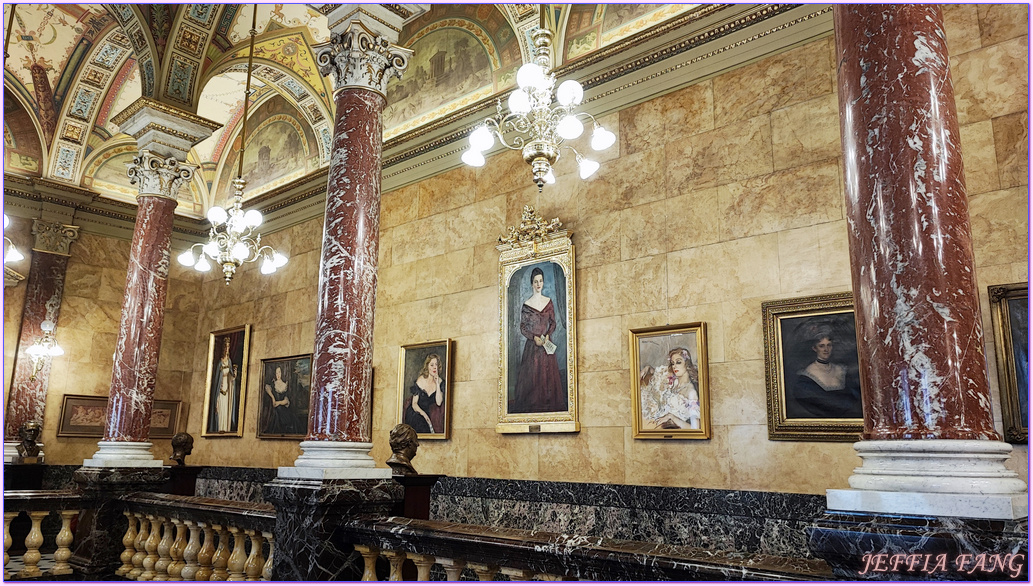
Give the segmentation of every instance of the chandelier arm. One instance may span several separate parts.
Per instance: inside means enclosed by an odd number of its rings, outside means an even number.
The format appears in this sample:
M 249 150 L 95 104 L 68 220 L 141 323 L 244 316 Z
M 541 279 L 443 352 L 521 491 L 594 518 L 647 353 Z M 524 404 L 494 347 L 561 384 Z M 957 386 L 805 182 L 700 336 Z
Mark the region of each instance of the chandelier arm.
M 254 3 L 252 25 L 250 31 L 250 41 L 247 80 L 244 98 L 242 124 L 241 137 L 241 145 L 239 150 L 238 169 L 238 179 L 242 177 L 244 155 L 247 127 L 247 120 L 249 100 L 251 93 L 251 84 L 253 64 L 253 57 L 255 41 L 257 18 L 257 4 Z

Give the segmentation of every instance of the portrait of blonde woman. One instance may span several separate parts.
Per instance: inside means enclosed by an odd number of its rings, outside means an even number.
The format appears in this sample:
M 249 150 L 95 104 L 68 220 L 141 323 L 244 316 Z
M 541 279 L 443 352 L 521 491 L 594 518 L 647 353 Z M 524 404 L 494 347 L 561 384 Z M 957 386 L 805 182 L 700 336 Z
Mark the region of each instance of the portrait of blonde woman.
M 629 343 L 631 354 L 633 397 L 638 406 L 634 424 L 636 437 L 703 439 L 709 437 L 709 392 L 706 374 L 705 323 L 695 323 L 631 330 Z
M 451 339 L 401 346 L 398 386 L 399 397 L 397 423 L 410 426 L 423 439 L 449 439 L 449 417 L 451 398 L 451 389 L 449 376 Z

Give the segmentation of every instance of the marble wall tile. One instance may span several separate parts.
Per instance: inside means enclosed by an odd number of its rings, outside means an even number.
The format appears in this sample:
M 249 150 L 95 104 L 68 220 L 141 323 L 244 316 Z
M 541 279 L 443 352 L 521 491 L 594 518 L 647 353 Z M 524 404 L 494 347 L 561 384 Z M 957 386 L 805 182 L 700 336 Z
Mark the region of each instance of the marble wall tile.
M 819 226 L 809 226 L 778 232 L 778 247 L 781 293 L 786 294 L 810 291 L 826 287 L 823 273 Z
M 993 139 L 1001 189 L 1015 187 L 1028 184 L 1029 177 L 1028 132 L 1028 111 L 1018 113 L 997 118 L 992 121 L 993 129 Z
M 841 287 L 845 290 L 852 290 L 849 260 L 848 232 L 845 220 L 818 225 L 819 252 L 821 256 L 822 283 L 827 287 Z
M 475 201 L 475 193 L 478 188 L 476 181 L 476 170 L 471 167 L 464 165 L 447 172 L 430 178 L 419 183 L 418 217 L 423 218 L 452 210 L 469 205 Z
M 960 131 L 966 189 L 969 196 L 996 190 L 1000 188 L 999 173 L 997 162 L 993 124 L 989 119 L 960 127 Z
M 719 127 L 766 113 L 772 110 L 808 100 L 831 92 L 835 82 L 835 71 L 824 42 L 808 43 L 803 46 L 737 69 L 714 79 L 715 125 Z
M 601 427 L 614 428 L 630 427 L 632 423 L 631 391 L 629 374 L 626 369 L 590 372 L 578 371 L 579 419 L 584 429 Z M 623 467 L 623 456 L 619 463 Z
M 528 479 L 537 478 L 539 474 L 539 436 L 531 434 L 498 434 L 493 427 L 467 430 L 466 436 L 467 474 L 471 476 L 481 476 L 499 478 L 513 478 Z
M 658 102 L 664 115 L 664 136 L 667 143 L 714 129 L 714 97 L 713 80 L 707 80 L 660 97 L 653 101 Z
M 473 381 L 498 379 L 499 337 L 497 331 L 490 331 L 484 333 L 454 338 L 454 363 L 453 372 L 456 381 Z
M 708 440 L 634 440 L 632 428 L 625 428 L 625 454 L 627 471 L 625 477 L 627 483 L 674 487 L 720 488 L 732 486 L 730 476 L 729 427 L 712 420 L 712 438 Z
M 669 295 L 679 305 L 694 305 L 719 302 L 729 299 L 746 298 L 777 293 L 779 289 L 777 233 L 735 240 L 667 254 L 668 269 Z
M 670 223 L 667 205 L 663 200 L 625 209 L 621 213 L 621 259 L 626 260 L 659 254 L 667 252 L 669 246 L 668 242 L 667 227 Z
M 667 269 L 667 261 L 663 255 L 648 257 L 579 270 L 577 275 L 578 283 L 578 319 L 586 319 L 659 309 L 665 307 L 668 291 L 665 276 Z
M 1020 262 L 1028 258 L 1028 242 L 1029 228 L 1027 219 L 1028 199 L 1028 189 L 1021 187 L 977 195 L 970 198 L 969 205 L 976 263 L 977 266 L 1007 262 Z
M 731 425 L 750 424 L 767 421 L 767 409 L 765 375 L 765 366 L 763 360 L 711 363 L 709 371 L 711 384 L 711 424 Z
M 575 244 L 575 263 L 578 269 L 586 269 L 590 267 L 621 261 L 621 245 L 620 212 L 610 212 L 586 217 L 577 221 L 569 230 L 574 234 L 572 239 Z
M 586 427 L 576 434 L 556 434 L 547 441 L 539 443 L 539 461 L 537 478 L 543 480 L 578 482 L 588 481 L 615 484 L 623 483 L 625 479 L 624 452 L 624 427 Z M 586 397 L 586 401 L 596 401 L 614 406 L 620 405 L 620 401 L 611 401 L 605 396 Z M 617 388 L 606 390 L 616 396 L 624 397 L 628 395 Z
M 705 322 L 708 348 L 708 357 L 711 364 L 725 361 L 724 347 L 725 343 L 724 327 L 722 319 L 722 306 L 719 302 L 701 305 L 673 308 L 668 311 L 669 320 L 672 325 L 687 323 Z
M 494 426 L 497 421 L 498 389 L 497 375 L 494 379 L 455 383 L 453 387 L 452 424 L 453 429 L 489 428 Z M 398 421 L 397 415 L 395 421 Z
M 944 4 L 942 8 L 948 49 L 951 56 L 956 56 L 977 49 L 981 47 L 977 5 L 973 4 Z
M 772 152 L 774 169 L 779 170 L 833 158 L 840 156 L 842 151 L 840 132 L 839 109 L 837 94 L 833 92 L 792 106 L 771 111 L 772 141 Z
M 578 190 L 578 216 L 582 218 L 606 212 L 619 211 L 630 207 L 660 200 L 665 198 L 664 175 L 661 171 L 664 166 L 664 148 L 655 148 L 624 156 L 602 165 L 597 173 L 583 183 L 582 188 Z
M 729 485 L 746 490 L 757 490 L 760 486 L 765 490 L 791 492 L 812 485 L 808 478 L 824 477 L 826 488 L 847 488 L 847 479 L 861 462 L 849 442 L 777 442 L 767 441 L 767 426 L 761 421 L 756 424 L 728 426 L 725 431 L 737 440 L 729 446 Z
M 668 221 L 666 228 L 667 253 L 717 242 L 722 239 L 721 220 L 713 211 L 718 208 L 718 188 L 710 188 L 694 189 L 678 195 L 669 192 L 669 197 L 665 202 Z
M 629 345 L 630 339 L 628 332 L 633 329 L 638 329 L 664 326 L 680 322 L 672 321 L 670 311 L 666 309 L 658 309 L 660 310 L 637 312 L 621 316 L 622 328 L 625 333 L 620 337 L 621 341 L 621 363 L 620 368 L 626 371 L 630 368 L 630 352 Z
M 440 318 L 449 324 L 449 331 L 453 337 L 460 337 L 498 331 L 498 287 L 486 287 L 479 289 L 465 291 L 445 296 L 443 300 Z M 431 329 L 427 329 L 418 340 L 431 339 L 437 339 L 434 337 L 427 338 Z
M 447 217 L 426 217 L 394 228 L 395 242 L 405 242 L 406 246 L 392 246 L 392 265 L 411 263 L 426 258 L 443 254 L 449 249 L 449 245 L 447 233 Z
M 613 370 L 621 364 L 621 338 L 627 334 L 621 328 L 621 321 L 619 316 L 611 316 L 604 318 L 579 320 L 577 325 L 578 329 L 577 352 L 578 366 L 579 372 Z
M 476 200 L 493 197 L 523 188 L 533 183 L 530 168 L 523 160 L 519 152 L 513 151 L 506 151 L 487 157 L 490 162 L 481 167 L 476 169 L 476 183 L 477 189 L 475 195 Z M 609 129 L 616 132 L 616 128 Z
M 285 237 L 285 241 L 290 243 L 292 256 L 306 252 L 314 251 L 319 252 L 322 246 L 323 218 L 320 216 L 291 227 L 289 232 Z
M 1009 40 L 1019 36 L 1028 35 L 1029 29 L 1029 6 L 1024 4 L 980 4 L 978 7 L 980 38 L 983 47 Z
M 665 122 L 664 110 L 659 100 L 651 100 L 623 110 L 619 114 L 621 136 L 620 143 L 620 154 L 624 156 L 661 147 L 665 142 Z
M 768 174 L 773 171 L 770 116 L 766 114 L 740 122 L 719 127 L 712 131 L 668 143 L 664 149 L 666 157 L 666 187 L 670 193 L 684 193 L 693 189 L 712 187 L 732 181 Z
M 955 93 L 959 124 L 964 125 L 1022 111 L 1028 108 L 1028 37 L 1024 36 L 964 54 L 952 59 L 951 72 Z
M 411 221 L 417 218 L 417 212 L 419 208 L 419 202 L 420 188 L 419 184 L 414 184 L 389 192 L 383 193 L 381 197 L 380 226 L 382 231 Z
M 507 199 L 504 195 L 480 201 L 446 214 L 443 227 L 440 223 L 430 228 L 435 230 L 437 238 L 445 238 L 447 251 L 458 250 L 496 241 L 499 235 L 506 231 L 505 219 L 507 207 Z
M 724 185 L 718 188 L 722 235 L 726 239 L 740 238 L 826 222 L 843 218 L 839 170 L 837 160 L 833 159 Z

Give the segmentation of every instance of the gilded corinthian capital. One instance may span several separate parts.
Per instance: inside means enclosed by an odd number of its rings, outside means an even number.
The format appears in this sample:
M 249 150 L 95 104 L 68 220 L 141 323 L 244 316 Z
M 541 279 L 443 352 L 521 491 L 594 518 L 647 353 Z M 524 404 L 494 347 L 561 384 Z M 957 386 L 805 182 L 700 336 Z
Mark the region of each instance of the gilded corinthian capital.
M 139 196 L 158 196 L 175 200 L 180 187 L 185 183 L 190 181 L 197 166 L 182 163 L 173 157 L 163 158 L 147 150 L 141 150 L 138 156 L 133 159 L 132 163 L 127 164 L 127 174 L 131 184 L 139 183 L 138 190 Z
M 409 60 L 413 53 L 411 50 L 392 44 L 384 37 L 374 34 L 359 21 L 352 21 L 342 33 L 333 33 L 329 42 L 316 47 L 317 61 L 322 76 L 334 74 L 335 90 L 352 87 L 369 89 L 386 96 L 386 87 L 389 80 L 393 77 L 401 78 L 403 72 L 407 69 Z

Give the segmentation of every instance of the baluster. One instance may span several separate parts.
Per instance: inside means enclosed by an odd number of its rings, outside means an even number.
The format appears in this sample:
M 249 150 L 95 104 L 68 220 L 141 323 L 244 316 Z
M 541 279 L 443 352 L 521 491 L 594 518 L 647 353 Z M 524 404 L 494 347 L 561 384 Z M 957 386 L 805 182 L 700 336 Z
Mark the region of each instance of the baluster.
M 408 553 L 408 558 L 412 560 L 417 569 L 417 581 L 430 581 L 430 574 L 431 568 L 435 561 L 434 556 L 428 555 Z
M 13 543 L 13 539 L 10 533 L 10 525 L 13 519 L 20 514 L 17 512 L 4 512 L 4 578 L 7 579 L 10 577 L 6 568 L 10 561 L 9 550 Z
M 226 581 L 244 581 L 245 577 L 243 570 L 246 559 L 244 537 L 241 529 L 231 525 L 229 528 L 233 536 L 233 550 L 229 557 L 227 567 L 229 573 Z
M 495 576 L 498 571 L 498 565 L 475 563 L 468 563 L 468 567 L 474 570 L 480 581 L 494 581 Z
M 155 574 L 154 581 L 169 581 L 168 567 L 171 562 L 170 552 L 174 537 L 174 532 L 172 523 L 170 519 L 163 517 L 158 517 L 162 524 L 162 538 L 158 545 L 157 551 L 159 558 L 155 564 Z
M 466 565 L 465 560 L 456 560 L 444 559 L 438 559 L 438 561 L 442 566 L 446 573 L 447 581 L 459 581 L 462 571 Z
M 406 553 L 403 551 L 384 551 L 383 554 L 388 561 L 390 566 L 389 581 L 402 581 L 402 566 L 406 558 Z
M 141 513 L 133 513 L 139 523 L 139 530 L 133 544 L 135 551 L 132 560 L 133 569 L 126 574 L 126 577 L 135 580 L 139 579 L 144 570 L 143 561 L 147 554 L 145 549 L 145 545 L 149 536 L 150 521 Z
M 61 518 L 61 527 L 56 537 L 56 541 L 57 548 L 54 554 L 55 565 L 50 573 L 54 575 L 67 575 L 72 573 L 72 569 L 68 561 L 73 553 L 70 548 L 74 537 L 71 531 L 71 519 L 79 512 L 76 510 L 63 510 L 59 512 Z
M 213 571 L 212 562 L 215 550 L 215 545 L 214 543 L 215 535 L 211 527 L 207 523 L 199 522 L 198 524 L 202 529 L 204 537 L 204 541 L 201 548 L 198 552 L 197 558 L 199 567 L 194 577 L 195 581 L 210 581 Z
M 524 569 L 508 568 L 504 567 L 500 569 L 501 573 L 511 578 L 511 581 L 530 581 L 534 575 L 533 571 Z
M 274 542 L 272 533 L 263 531 L 262 535 L 269 547 L 268 557 L 263 567 L 261 579 L 264 581 L 270 581 L 272 575 L 274 551 Z
M 172 521 L 175 527 L 175 538 L 170 549 L 170 556 L 172 560 L 168 567 L 169 581 L 182 581 L 181 573 L 184 566 L 183 552 L 186 546 L 186 525 L 180 520 L 173 517 Z
M 119 576 L 126 576 L 132 568 L 132 558 L 135 553 L 133 542 L 135 541 L 137 533 L 136 526 L 136 520 L 132 513 L 128 511 L 122 512 L 127 519 L 127 528 L 122 540 L 124 550 L 120 556 L 122 564 L 114 573 Z
M 243 532 L 250 538 L 250 552 L 246 560 L 244 567 L 244 572 L 246 576 L 246 581 L 258 581 L 262 573 L 263 567 L 265 560 L 262 553 L 263 542 L 261 533 L 255 530 L 248 529 Z
M 155 567 L 159 557 L 157 551 L 161 536 L 162 525 L 159 518 L 149 514 L 145 517 L 150 521 L 150 530 L 148 538 L 144 546 L 147 554 L 144 558 L 143 563 L 144 570 L 137 578 L 138 581 L 152 581 L 155 577 Z
M 380 550 L 374 546 L 368 546 L 357 544 L 353 548 L 361 554 L 364 560 L 364 572 L 361 581 L 377 581 L 376 570 L 376 561 L 379 556 Z
M 200 540 L 200 527 L 194 522 L 190 520 L 183 521 L 189 531 L 189 539 L 187 544 L 183 551 L 183 556 L 184 564 L 180 574 L 183 581 L 193 581 L 199 568 L 198 561 L 198 553 L 201 547 Z
M 213 529 L 218 532 L 219 537 L 218 541 L 218 545 L 213 557 L 213 570 L 209 581 L 226 581 L 228 576 L 227 567 L 230 553 L 229 538 L 229 531 L 218 524 L 212 524 Z
M 43 536 L 40 528 L 42 520 L 49 514 L 49 511 L 28 511 L 31 522 L 31 528 L 29 533 L 25 539 L 26 552 L 23 556 L 24 569 L 19 573 L 19 577 L 36 577 L 42 575 L 38 566 L 41 556 L 39 548 L 44 542 Z
M 562 576 L 546 573 L 540 573 L 535 576 L 541 581 L 564 581 Z

